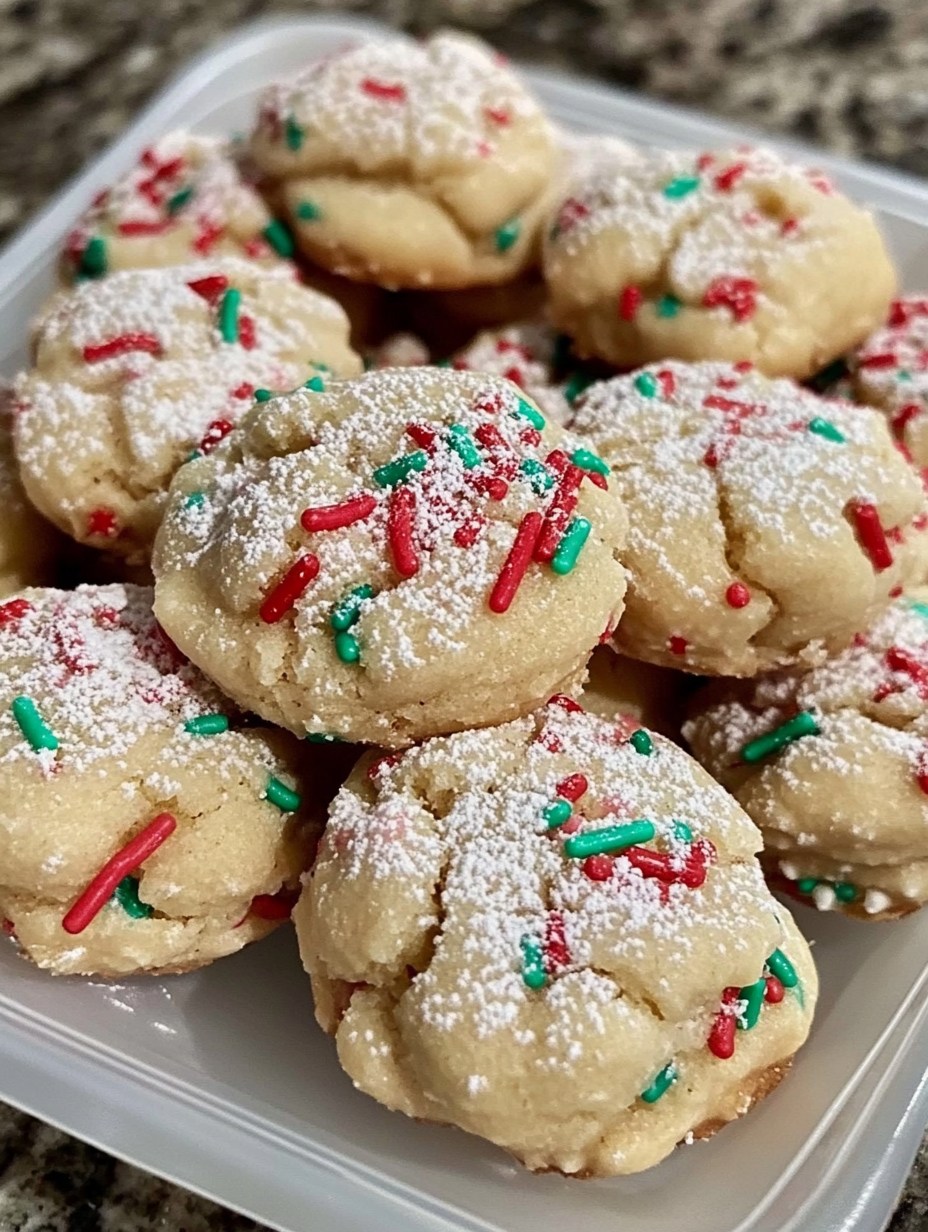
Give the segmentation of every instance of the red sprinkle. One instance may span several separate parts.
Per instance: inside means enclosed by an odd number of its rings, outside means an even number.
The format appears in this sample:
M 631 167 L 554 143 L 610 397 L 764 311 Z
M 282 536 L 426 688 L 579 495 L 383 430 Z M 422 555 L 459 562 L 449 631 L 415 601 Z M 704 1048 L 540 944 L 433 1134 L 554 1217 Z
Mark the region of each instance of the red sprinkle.
M 487 520 L 481 515 L 475 514 L 465 522 L 456 528 L 453 538 L 456 545 L 462 548 L 468 548 L 472 546 L 479 536 Z
M 641 305 L 644 297 L 640 288 L 635 285 L 628 285 L 621 291 L 618 304 L 618 312 L 621 319 L 628 321 L 632 321 Z
M 613 874 L 614 858 L 607 854 L 599 854 L 587 857 L 582 864 L 582 871 L 589 879 L 602 882 L 610 880 Z
M 275 895 L 258 895 L 252 901 L 250 907 L 250 913 L 262 919 L 269 920 L 281 920 L 289 918 L 299 897 L 299 892 L 292 890 L 282 890 Z
M 922 409 L 917 403 L 910 403 L 903 406 L 897 414 L 892 417 L 891 425 L 894 433 L 897 437 L 901 437 L 905 429 L 911 420 L 919 415 Z
M 217 225 L 204 225 L 192 243 L 192 247 L 199 255 L 206 255 L 224 234 L 224 227 Z
M 574 699 L 564 694 L 555 694 L 547 701 L 547 706 L 554 706 L 564 710 L 566 713 L 584 713 L 584 707 Z
M 575 773 L 564 778 L 557 783 L 555 789 L 556 795 L 573 803 L 585 794 L 589 785 L 586 776 L 581 773 Z
M 732 608 L 739 609 L 746 607 L 751 602 L 751 593 L 748 587 L 741 582 L 734 582 L 728 586 L 725 596 L 727 604 Z
M 715 175 L 713 182 L 716 189 L 723 192 L 730 191 L 747 171 L 747 164 L 744 162 L 737 162 Z
M 685 655 L 689 645 L 688 641 L 683 636 L 673 635 L 668 638 L 668 648 L 671 653 L 675 655 Z
M 764 1000 L 769 1003 L 773 1004 L 777 1004 L 783 1001 L 785 994 L 785 988 L 781 981 L 775 976 L 771 975 L 766 975 L 765 980 L 766 986 Z
M 709 285 L 703 297 L 702 303 L 706 308 L 727 307 L 739 323 L 752 317 L 756 309 L 756 301 L 758 285 L 754 279 L 728 275 L 724 275 L 714 279 Z
M 369 77 L 361 81 L 361 90 L 372 97 L 387 101 L 404 102 L 407 96 L 406 88 L 401 84 L 388 83 Z
M 119 532 L 117 515 L 111 510 L 104 508 L 97 508 L 88 514 L 86 526 L 87 535 L 108 538 L 116 537 Z
M 83 347 L 82 356 L 86 363 L 96 363 L 126 354 L 140 351 L 155 355 L 161 354 L 162 349 L 161 342 L 155 335 L 146 333 L 128 333 L 111 338 L 102 343 Z
M 895 327 L 906 325 L 914 316 L 928 316 L 928 297 L 923 299 L 895 300 L 891 305 L 888 324 Z
M 523 517 L 509 553 L 502 567 L 489 597 L 489 608 L 498 615 L 506 612 L 510 606 L 530 564 L 542 530 L 542 515 L 536 511 L 531 511 Z
M 878 510 L 872 503 L 856 501 L 849 505 L 856 534 L 861 545 L 869 557 L 876 571 L 881 572 L 890 567 L 894 560 L 883 528 L 880 522 Z
M 550 911 L 547 916 L 545 932 L 544 949 L 545 966 L 548 974 L 553 974 L 570 965 L 571 957 L 566 938 L 564 916 L 558 911 Z
M 734 1054 L 737 1022 L 732 1006 L 740 999 L 740 988 L 728 987 L 723 992 L 721 1000 L 722 1008 L 715 1016 L 707 1041 L 708 1048 L 718 1059 L 728 1059 Z
M 502 127 L 509 125 L 511 122 L 511 115 L 509 111 L 502 107 L 494 107 L 488 106 L 484 108 L 484 113 L 488 120 Z
M 753 361 L 743 360 L 735 363 L 733 367 L 736 372 L 745 373 L 753 370 L 754 366 Z
M 167 812 L 157 816 L 133 839 L 104 865 L 63 918 L 62 925 L 65 931 L 72 935 L 81 933 L 95 918 L 112 896 L 121 880 L 135 870 L 167 840 L 177 827 L 176 818 Z
M 553 498 L 548 508 L 535 548 L 535 559 L 540 562 L 550 562 L 553 558 L 561 538 L 567 527 L 571 515 L 578 502 L 577 491 L 582 481 L 584 472 L 571 462 L 563 471 Z
M 301 523 L 304 529 L 309 532 L 334 530 L 344 528 L 368 517 L 376 506 L 376 500 L 372 495 L 363 493 L 356 497 L 350 498 L 337 504 L 305 509 L 301 516 Z
M 863 357 L 859 362 L 860 368 L 890 368 L 897 365 L 897 357 L 895 353 L 891 352 L 883 352 Z
M 210 303 L 216 301 L 229 287 L 228 279 L 225 275 L 217 274 L 190 281 L 186 284 L 190 289 Z
M 681 859 L 672 855 L 637 846 L 629 847 L 621 853 L 645 878 L 655 878 L 666 884 L 680 884 L 693 889 L 699 888 L 705 882 L 707 865 L 716 855 L 714 846 L 709 841 L 702 841 L 693 844 L 685 858 Z
M 402 578 L 410 578 L 419 571 L 419 560 L 414 541 L 413 530 L 416 502 L 415 492 L 410 487 L 400 486 L 392 491 L 389 502 L 387 529 L 390 550 L 394 566 Z
M 673 395 L 676 389 L 676 382 L 674 374 L 670 369 L 664 369 L 657 372 L 657 379 L 660 385 L 663 396 L 667 398 Z
M 218 419 L 209 424 L 199 446 L 200 451 L 204 454 L 209 454 L 234 427 L 233 423 L 225 419 Z
M 247 350 L 251 350 L 255 348 L 257 344 L 256 324 L 254 318 L 248 315 L 243 314 L 239 316 L 238 325 L 238 340 L 241 346 Z
M 231 396 L 237 399 L 243 400 L 252 398 L 255 391 L 255 386 L 247 382 L 244 382 L 231 391 Z
M 139 220 L 127 220 L 117 224 L 117 232 L 121 235 L 129 237 L 142 236 L 149 236 L 161 234 L 169 228 L 172 224 L 170 220 L 147 221 Z
M 436 440 L 436 435 L 435 431 L 425 425 L 412 422 L 406 425 L 406 432 L 417 445 L 429 452 L 435 448 Z
M 791 236 L 797 234 L 800 228 L 799 220 L 793 217 L 788 217 L 782 222 L 780 230 L 783 236 Z
M 384 754 L 372 762 L 367 771 L 367 777 L 369 781 L 375 781 L 384 770 L 392 767 L 400 762 L 402 755 L 401 753 Z
M 33 605 L 26 599 L 19 598 L 0 604 L 0 629 L 17 621 L 33 609 Z
M 318 558 L 312 553 L 306 553 L 297 560 L 280 581 L 265 597 L 259 610 L 261 620 L 269 624 L 277 623 L 289 611 L 319 573 L 320 565 Z

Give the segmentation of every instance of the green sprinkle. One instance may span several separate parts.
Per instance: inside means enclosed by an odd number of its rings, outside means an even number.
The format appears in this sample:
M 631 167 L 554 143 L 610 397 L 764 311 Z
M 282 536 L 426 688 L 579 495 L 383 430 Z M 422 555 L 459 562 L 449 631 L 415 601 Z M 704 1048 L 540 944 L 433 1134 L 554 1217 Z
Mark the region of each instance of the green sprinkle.
M 576 564 L 581 551 L 590 534 L 592 527 L 591 523 L 586 518 L 575 518 L 570 523 L 558 544 L 551 562 L 551 567 L 554 572 L 560 575 L 565 575 L 572 571 Z
M 512 219 L 499 227 L 494 234 L 495 245 L 498 252 L 502 253 L 508 251 L 516 242 L 521 232 L 521 224 L 518 219 Z
M 631 823 L 615 825 L 570 836 L 564 843 L 564 854 L 570 858 L 585 858 L 591 855 L 617 852 L 631 846 L 650 841 L 655 837 L 655 825 L 647 819 L 640 819 Z
M 903 369 L 899 369 L 896 374 L 896 379 L 901 382 L 909 382 L 913 379 L 910 371 Z
M 519 472 L 527 478 L 533 491 L 539 495 L 549 490 L 554 485 L 554 479 L 550 472 L 544 464 L 535 459 L 527 458 L 522 461 L 519 466 Z
M 229 730 L 229 720 L 226 715 L 219 713 L 213 713 L 199 716 L 187 721 L 184 726 L 186 732 L 193 735 L 202 736 L 209 736 L 223 733 Z
M 465 467 L 469 469 L 480 465 L 482 460 L 479 452 L 468 429 L 462 424 L 453 424 L 449 430 L 447 440 L 450 449 L 458 455 Z
M 132 919 L 147 919 L 153 915 L 154 909 L 140 900 L 138 894 L 139 880 L 131 876 L 127 876 L 118 883 L 114 892 L 113 897 L 119 905 Z
M 33 701 L 26 696 L 18 696 L 12 702 L 11 707 L 13 716 L 23 735 L 34 751 L 59 749 L 59 741 L 40 716 Z
M 516 416 L 527 419 L 536 429 L 541 430 L 546 426 L 546 422 L 544 418 L 536 408 L 524 398 L 520 398 L 517 409 L 514 413 Z
M 204 503 L 206 498 L 204 492 L 200 491 L 194 491 L 187 496 L 184 502 L 184 508 L 200 508 Z
M 676 839 L 688 843 L 693 841 L 693 833 L 690 827 L 682 821 L 676 820 L 673 824 L 673 834 Z
M 303 143 L 304 137 L 304 131 L 292 115 L 286 119 L 284 132 L 286 145 L 293 152 L 299 151 Z
M 815 392 L 821 392 L 848 373 L 848 368 L 844 359 L 839 358 L 815 374 L 807 383 Z
M 634 381 L 634 386 L 637 391 L 644 396 L 649 398 L 657 396 L 659 386 L 656 378 L 650 373 L 645 372 L 638 375 Z
M 320 207 L 311 201 L 305 200 L 298 203 L 295 210 L 297 218 L 303 221 L 318 221 L 322 216 L 322 212 Z
M 741 758 L 744 763 L 755 763 L 761 761 L 802 737 L 819 734 L 820 730 L 812 714 L 807 711 L 800 711 L 795 717 L 764 735 L 745 744 L 741 750 Z
M 192 198 L 194 194 L 194 190 L 192 186 L 187 186 L 174 194 L 167 200 L 166 207 L 168 214 L 173 215 L 183 208 Z
M 90 239 L 85 247 L 80 259 L 79 272 L 87 278 L 95 278 L 104 275 L 107 271 L 107 253 L 105 240 L 98 235 Z
M 281 220 L 275 218 L 262 231 L 263 236 L 278 255 L 286 258 L 293 257 L 295 250 L 295 246 L 293 238 L 289 230 Z
M 666 294 L 657 301 L 655 308 L 658 316 L 664 318 L 673 318 L 677 316 L 682 306 L 682 302 L 675 296 L 671 294 Z
M 349 664 L 358 663 L 360 659 L 360 644 L 357 638 L 351 633 L 347 631 L 341 631 L 336 634 L 334 641 L 336 653 L 341 661 Z
M 604 460 L 590 450 L 583 448 L 577 448 L 571 456 L 571 461 L 583 470 L 590 471 L 606 476 L 610 473 L 610 467 Z
M 657 1075 L 651 1084 L 641 1093 L 640 1098 L 645 1102 L 651 1104 L 657 1102 L 677 1080 L 678 1075 L 674 1064 L 671 1060 Z
M 219 307 L 219 327 L 222 339 L 229 344 L 238 341 L 238 317 L 241 300 L 241 292 L 235 288 L 229 288 L 223 295 Z
M 537 939 L 530 934 L 525 934 L 521 939 L 520 944 L 522 955 L 522 977 L 526 986 L 532 989 L 541 989 L 547 982 L 547 974 L 545 969 L 543 949 Z
M 638 754 L 647 756 L 653 754 L 653 742 L 648 731 L 643 728 L 639 728 L 630 735 L 629 742 Z
M 338 743 L 342 742 L 342 738 L 335 733 L 319 732 L 306 733 L 305 739 L 307 742 L 316 744 L 329 743 Z
M 700 187 L 700 177 L 687 177 L 683 176 L 670 181 L 663 189 L 663 195 L 669 199 L 680 199 L 685 197 Z
M 324 392 L 325 388 L 325 383 L 323 377 L 319 375 L 314 375 L 305 382 L 303 387 L 313 392 Z
M 363 584 L 347 590 L 333 607 L 330 616 L 330 626 L 336 632 L 343 632 L 351 628 L 359 618 L 361 605 L 366 601 L 374 597 L 375 592 L 373 587 L 368 584 Z
M 928 619 L 928 604 L 915 601 L 910 603 L 910 609 L 922 617 Z
M 827 440 L 837 443 L 845 443 L 846 439 L 833 423 L 821 417 L 814 417 L 807 425 L 809 431 Z
M 796 884 L 798 891 L 805 895 L 811 895 L 814 890 L 819 883 L 819 880 L 813 877 L 806 877 L 798 880 Z
M 568 377 L 563 386 L 563 395 L 568 404 L 572 406 L 579 396 L 596 380 L 592 375 L 581 372 L 575 372 Z
M 396 459 L 374 470 L 373 479 L 376 484 L 381 487 L 392 487 L 403 482 L 414 472 L 422 472 L 428 464 L 428 455 L 423 451 L 419 450 Z
M 556 828 L 564 824 L 570 819 L 573 810 L 570 802 L 558 796 L 554 801 L 542 810 L 542 816 L 549 828 Z
M 203 456 L 204 456 L 199 450 L 195 449 L 189 454 L 187 456 L 184 460 L 185 464 L 196 460 Z
M 284 812 L 293 812 L 299 808 L 301 803 L 301 798 L 299 794 L 288 787 L 273 775 L 268 781 L 264 795 L 268 802 Z
M 739 1029 L 750 1030 L 757 1024 L 763 1003 L 766 990 L 766 982 L 763 977 L 753 984 L 741 988 L 738 999 L 746 1003 L 737 1025 Z
M 263 403 L 272 399 L 273 395 L 272 391 L 265 388 L 259 388 L 254 391 L 254 398 L 256 402 Z
M 799 983 L 799 978 L 792 963 L 780 949 L 775 949 L 768 958 L 766 965 L 771 974 L 775 976 L 787 988 L 796 987 Z
M 833 884 L 833 890 L 837 899 L 842 902 L 849 903 L 855 900 L 857 896 L 857 889 L 853 884 L 847 883 L 839 882 Z

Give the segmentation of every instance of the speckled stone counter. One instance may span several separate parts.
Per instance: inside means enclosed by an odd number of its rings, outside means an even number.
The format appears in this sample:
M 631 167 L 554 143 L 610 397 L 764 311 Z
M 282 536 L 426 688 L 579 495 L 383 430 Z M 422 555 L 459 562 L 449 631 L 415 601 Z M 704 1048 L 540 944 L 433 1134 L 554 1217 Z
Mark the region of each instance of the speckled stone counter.
M 383 0 L 347 0 L 341 6 L 420 31 L 453 22 L 479 31 L 512 56 L 583 71 L 661 98 L 694 105 L 776 132 L 783 132 L 928 175 L 928 0 Z M 269 12 L 316 11 L 337 6 L 281 0 L 0 0 L 0 239 L 11 233 L 90 157 L 118 134 L 154 91 L 189 58 L 233 26 Z M 116 1161 L 0 1104 L 0 1232 L 249 1232 L 256 1225 Z M 916 1232 L 928 1228 L 928 1144 L 921 1151 L 891 1225 L 891 1232 Z

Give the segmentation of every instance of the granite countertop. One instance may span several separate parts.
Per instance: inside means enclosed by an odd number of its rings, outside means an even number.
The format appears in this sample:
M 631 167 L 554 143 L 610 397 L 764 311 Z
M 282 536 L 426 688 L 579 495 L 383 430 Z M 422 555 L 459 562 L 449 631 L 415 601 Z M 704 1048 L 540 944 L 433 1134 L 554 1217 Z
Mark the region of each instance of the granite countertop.
M 928 3 L 924 0 L 358 0 L 345 0 L 338 7 L 375 15 L 418 32 L 452 22 L 481 32 L 510 55 L 583 71 L 661 98 L 681 102 L 928 175 Z M 324 2 L 246 0 L 0 0 L 0 240 L 17 228 L 56 188 L 117 134 L 166 78 L 224 31 L 264 13 L 335 8 Z M 130 1167 L 0 1104 L 0 1232 L 248 1232 L 258 1226 Z M 913 1232 L 928 1227 L 928 1143 L 926 1139 L 890 1227 L 891 1232 Z

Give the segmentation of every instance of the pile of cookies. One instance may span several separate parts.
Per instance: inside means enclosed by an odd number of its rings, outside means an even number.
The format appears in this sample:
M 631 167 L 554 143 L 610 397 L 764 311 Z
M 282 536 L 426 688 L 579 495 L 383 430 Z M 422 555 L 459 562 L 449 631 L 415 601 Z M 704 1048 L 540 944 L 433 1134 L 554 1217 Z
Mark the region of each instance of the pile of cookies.
M 920 467 L 928 462 L 928 298 L 893 299 L 897 279 L 875 222 L 822 176 L 764 151 L 656 152 L 560 133 L 509 66 L 476 40 L 451 33 L 357 44 L 262 92 L 249 141 L 169 133 L 91 205 L 63 244 L 60 288 L 33 324 L 32 362 L 4 399 L 0 463 L 7 513 L 0 535 L 0 918 L 21 954 L 52 973 L 110 976 L 188 971 L 235 951 L 293 918 L 321 1024 L 355 1086 L 410 1117 L 456 1125 L 504 1147 L 531 1168 L 594 1177 L 636 1172 L 743 1114 L 778 1083 L 810 1030 L 818 983 L 808 946 L 771 887 L 870 921 L 903 914 L 928 901 L 928 511 Z

